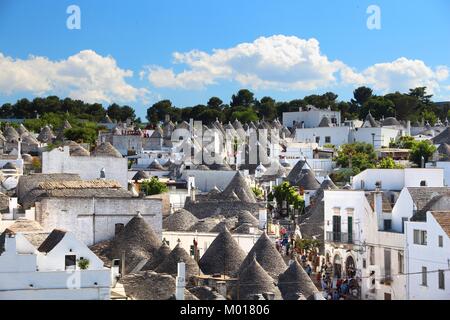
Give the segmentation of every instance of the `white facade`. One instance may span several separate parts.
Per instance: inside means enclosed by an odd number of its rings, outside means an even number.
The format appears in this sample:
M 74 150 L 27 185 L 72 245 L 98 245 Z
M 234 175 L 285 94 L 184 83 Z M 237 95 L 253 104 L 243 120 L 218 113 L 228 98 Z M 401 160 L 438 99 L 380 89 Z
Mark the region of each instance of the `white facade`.
M 352 184 L 352 189 L 375 190 L 376 188 L 376 183 L 381 180 L 381 190 L 401 190 L 405 187 L 418 187 L 422 186 L 433 187 L 443 187 L 444 175 L 443 169 L 427 168 L 406 168 L 404 169 L 368 169 L 353 177 Z
M 232 180 L 236 173 L 236 171 L 232 170 L 228 171 L 210 170 L 184 170 L 181 178 L 187 181 L 189 176 L 195 177 L 195 185 L 200 191 L 204 192 L 208 192 L 215 187 L 219 188 L 220 190 L 224 190 Z
M 363 142 L 373 144 L 375 149 L 383 147 L 388 147 L 390 142 L 394 141 L 398 138 L 403 135 L 403 131 L 398 129 L 393 128 L 381 127 L 364 127 L 362 128 L 356 128 L 352 129 L 349 140 L 350 143 L 357 142 Z
M 328 117 L 333 124 L 340 127 L 341 121 L 341 116 L 340 111 L 334 111 L 327 109 L 317 109 L 308 105 L 306 111 L 286 112 L 283 113 L 283 125 L 287 127 L 293 127 L 295 123 L 301 127 L 303 123 L 304 128 L 313 128 L 318 126 L 321 121 L 323 117 Z
M 70 156 L 69 147 L 65 146 L 63 150 L 56 148 L 51 151 L 42 153 L 42 174 L 57 173 L 72 173 L 79 174 L 82 180 L 90 180 L 100 178 L 100 173 L 103 168 L 105 171 L 106 179 L 115 180 L 124 188 L 128 188 L 128 166 L 126 158 L 108 157 L 78 156 Z
M 72 234 L 67 232 L 55 247 L 47 253 L 40 252 L 20 233 L 5 236 L 5 251 L 0 256 L 0 299 L 17 300 L 41 299 L 45 300 L 58 299 L 99 300 L 110 299 L 111 274 L 110 269 L 104 268 L 103 263 L 100 259 Z M 74 256 L 77 262 L 81 257 L 90 261 L 87 269 L 81 270 L 78 265 L 67 267 L 65 264 L 67 255 Z
M 321 147 L 326 144 L 332 144 L 338 147 L 349 142 L 349 138 L 350 128 L 345 126 L 339 127 L 326 127 L 304 128 L 297 128 L 295 131 L 295 139 L 297 142 L 312 143 L 316 143 Z
M 433 164 L 431 163 L 427 163 L 426 166 L 428 168 L 438 168 L 443 169 L 444 173 L 444 185 L 446 186 L 450 186 L 450 162 L 448 161 L 437 161 Z
M 52 197 L 54 198 L 43 198 L 40 202 L 36 202 L 36 219 L 46 231 L 56 228 L 63 228 L 74 233 L 76 237 L 84 243 L 89 246 L 102 241 L 111 239 L 115 233 L 115 226 L 120 223 L 126 225 L 139 212 L 147 223 L 152 227 L 156 234 L 161 235 L 162 225 L 162 200 L 154 198 L 61 198 Z
M 194 239 L 198 242 L 199 257 L 201 257 L 206 251 L 210 245 L 214 240 L 219 233 L 201 232 L 168 231 L 163 231 L 162 236 L 169 242 L 169 246 L 172 250 L 178 243 L 178 240 L 180 240 L 180 246 L 184 249 L 189 253 Z M 259 238 L 261 234 L 232 234 L 233 237 L 245 253 L 248 253 Z M 272 237 L 275 243 L 275 238 L 269 234 L 269 237 Z
M 411 221 L 406 223 L 407 249 L 408 264 L 407 271 L 410 274 L 407 285 L 408 299 L 415 300 L 426 300 L 431 299 L 438 300 L 450 300 L 450 240 L 448 235 L 436 220 L 431 212 L 427 212 L 426 217 L 426 222 L 415 222 Z M 414 238 L 415 229 L 419 232 L 426 232 L 426 240 L 425 244 L 417 243 Z M 439 282 L 439 270 L 443 276 L 444 280 L 441 288 Z M 440 244 L 439 237 L 442 237 Z

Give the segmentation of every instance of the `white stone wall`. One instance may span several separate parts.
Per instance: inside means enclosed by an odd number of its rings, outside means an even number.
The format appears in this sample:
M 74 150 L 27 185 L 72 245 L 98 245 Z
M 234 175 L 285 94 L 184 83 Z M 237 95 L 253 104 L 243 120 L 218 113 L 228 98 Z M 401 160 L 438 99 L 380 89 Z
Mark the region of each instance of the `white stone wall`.
M 184 249 L 189 253 L 194 239 L 198 240 L 199 258 L 203 255 L 214 240 L 217 237 L 218 233 L 204 233 L 186 232 L 178 231 L 180 232 L 170 231 L 163 231 L 162 236 L 169 242 L 169 246 L 172 250 L 178 243 L 178 238 L 180 241 L 180 246 Z M 254 244 L 259 239 L 260 235 L 240 234 L 232 234 L 233 238 L 237 241 L 242 250 L 247 253 L 251 250 Z M 275 238 L 269 235 L 272 239 L 275 244 Z
M 450 273 L 449 269 L 450 253 L 450 239 L 446 233 L 436 221 L 432 215 L 428 212 L 426 222 L 407 222 L 406 230 L 408 246 L 408 262 L 407 272 L 411 274 L 408 280 L 408 290 L 409 294 L 408 299 L 415 300 L 450 300 Z M 414 244 L 413 239 L 414 229 L 427 231 L 427 245 Z M 438 272 L 431 272 L 429 271 L 446 270 L 444 273 L 445 283 L 445 289 L 439 289 L 438 284 Z M 427 286 L 422 285 L 422 267 L 427 267 Z M 443 247 L 438 247 L 438 235 L 443 236 Z
M 303 120 L 305 128 L 312 128 L 317 127 L 324 116 L 331 118 L 337 118 L 336 124 L 340 126 L 341 118 L 340 111 L 334 111 L 323 109 L 318 110 L 303 111 L 291 112 L 283 112 L 283 125 L 289 127 L 293 127 L 294 122 L 300 124 Z
M 57 148 L 49 152 L 42 152 L 42 173 L 74 173 L 80 175 L 81 179 L 86 180 L 96 179 L 100 178 L 100 171 L 105 168 L 106 179 L 115 180 L 120 183 L 122 187 L 127 188 L 128 186 L 128 166 L 126 158 L 106 157 L 84 157 L 70 156 L 69 147 L 65 146 L 63 151 Z
M 114 235 L 115 229 L 115 224 L 120 223 L 126 224 L 139 212 L 150 225 L 157 234 L 161 236 L 162 224 L 162 201 L 158 199 L 132 198 L 45 198 L 36 205 L 36 218 L 45 230 L 51 231 L 55 228 L 62 228 L 74 233 L 77 238 L 84 242 L 88 246 L 98 242 L 111 239 Z
M 186 180 L 190 176 L 195 176 L 195 184 L 197 188 L 201 191 L 206 192 L 210 191 L 214 186 L 222 190 L 226 188 L 236 173 L 236 171 L 230 170 L 232 171 L 200 170 L 184 170 L 181 178 Z
M 353 177 L 352 185 L 354 189 L 361 189 L 361 181 L 364 181 L 364 190 L 375 190 L 375 185 L 378 180 L 382 182 L 381 190 L 401 190 L 405 187 L 420 187 L 421 181 L 426 181 L 426 186 L 431 187 L 442 187 L 444 179 L 443 169 L 417 168 L 407 168 L 403 169 L 368 169 Z
M 363 142 L 373 144 L 375 148 L 388 147 L 390 142 L 395 140 L 402 135 L 401 131 L 397 129 L 380 127 L 376 127 L 374 128 L 355 128 L 352 132 L 352 138 L 349 142 Z M 372 133 L 376 135 L 373 138 Z
M 105 300 L 110 298 L 110 285 L 111 281 L 109 268 L 102 270 L 83 270 L 70 272 L 62 271 L 38 272 L 14 272 L 0 273 L 0 300 L 52 300 L 56 299 L 89 300 Z
M 349 137 L 350 127 L 327 127 L 305 128 L 297 128 L 295 132 L 295 138 L 297 142 L 316 143 L 320 146 L 330 143 L 338 147 L 349 142 Z M 326 137 L 330 137 L 330 142 L 326 142 Z M 319 137 L 319 141 L 315 140 Z

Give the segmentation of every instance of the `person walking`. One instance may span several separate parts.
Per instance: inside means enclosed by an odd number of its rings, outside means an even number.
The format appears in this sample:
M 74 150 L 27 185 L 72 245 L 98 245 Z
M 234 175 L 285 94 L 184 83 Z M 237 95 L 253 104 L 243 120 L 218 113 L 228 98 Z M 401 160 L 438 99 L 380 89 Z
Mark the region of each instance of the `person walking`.
M 310 275 L 311 277 L 312 269 L 310 265 L 309 263 L 306 268 L 306 270 L 305 270 L 309 277 Z

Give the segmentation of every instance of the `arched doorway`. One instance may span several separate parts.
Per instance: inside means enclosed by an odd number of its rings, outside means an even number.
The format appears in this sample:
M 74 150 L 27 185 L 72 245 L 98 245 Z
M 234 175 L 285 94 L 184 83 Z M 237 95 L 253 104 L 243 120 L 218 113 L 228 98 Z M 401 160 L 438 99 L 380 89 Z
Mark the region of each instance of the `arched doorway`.
M 334 274 L 333 272 L 334 277 L 339 278 L 341 278 L 342 272 L 342 260 L 339 254 L 337 254 L 334 256 L 333 263 L 333 268 Z
M 348 277 L 352 277 L 352 279 L 355 275 L 356 271 L 355 263 L 353 257 L 350 255 L 349 255 L 346 260 L 345 266 L 346 276 Z

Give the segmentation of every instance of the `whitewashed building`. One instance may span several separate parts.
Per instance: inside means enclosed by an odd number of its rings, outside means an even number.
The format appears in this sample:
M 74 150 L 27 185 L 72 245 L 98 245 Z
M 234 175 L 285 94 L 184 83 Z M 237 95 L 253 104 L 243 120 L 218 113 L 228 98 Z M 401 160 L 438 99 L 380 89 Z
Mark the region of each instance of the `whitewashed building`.
M 406 253 L 408 262 L 406 271 L 409 275 L 407 283 L 407 298 L 413 300 L 427 300 L 429 299 L 450 300 L 450 211 L 427 211 L 424 221 L 412 221 L 406 223 L 406 234 L 407 244 Z
M 81 241 L 76 238 L 73 233 L 54 229 L 38 248 L 32 245 L 23 234 L 7 230 L 2 235 L 0 239 L 0 299 L 15 300 L 50 300 L 55 299 L 90 300 L 104 300 L 110 298 L 110 289 L 112 281 L 112 277 L 110 269 L 104 267 L 103 262 Z
M 59 173 L 71 173 L 78 174 L 82 179 L 89 180 L 93 179 L 104 178 L 118 181 L 124 189 L 128 187 L 128 168 L 127 159 L 122 157 L 120 154 L 105 154 L 93 156 L 86 156 L 70 155 L 70 146 L 65 146 L 62 148 L 56 148 L 50 151 L 42 153 L 42 174 Z

